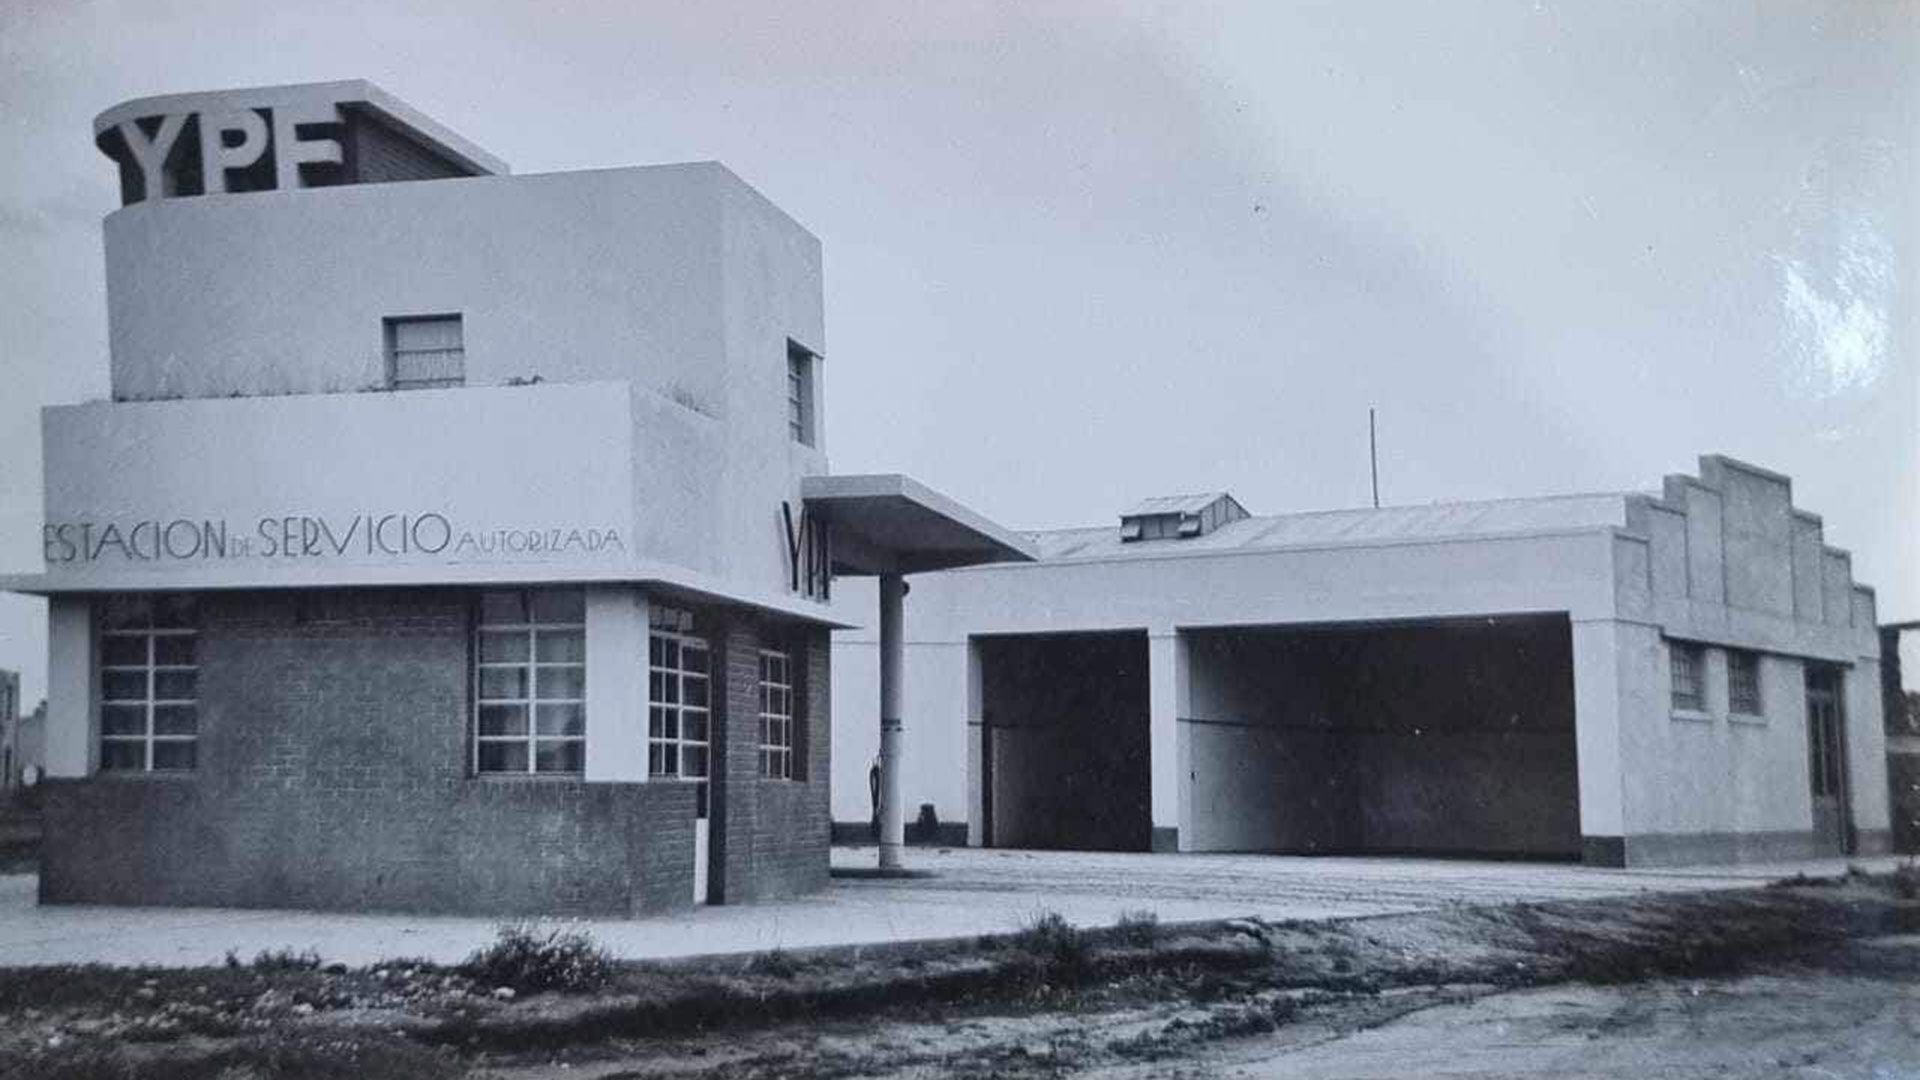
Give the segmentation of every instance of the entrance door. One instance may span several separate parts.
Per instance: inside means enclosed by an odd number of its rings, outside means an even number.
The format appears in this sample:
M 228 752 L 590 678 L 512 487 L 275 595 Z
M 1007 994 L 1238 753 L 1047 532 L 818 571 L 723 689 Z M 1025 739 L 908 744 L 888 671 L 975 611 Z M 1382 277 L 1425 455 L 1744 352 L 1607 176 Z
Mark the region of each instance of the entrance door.
M 1844 720 L 1842 708 L 1842 673 L 1835 668 L 1824 666 L 1809 666 L 1806 677 L 1808 712 L 1810 778 L 1816 850 L 1823 855 L 1845 855 L 1847 850 L 1846 837 L 1844 744 Z

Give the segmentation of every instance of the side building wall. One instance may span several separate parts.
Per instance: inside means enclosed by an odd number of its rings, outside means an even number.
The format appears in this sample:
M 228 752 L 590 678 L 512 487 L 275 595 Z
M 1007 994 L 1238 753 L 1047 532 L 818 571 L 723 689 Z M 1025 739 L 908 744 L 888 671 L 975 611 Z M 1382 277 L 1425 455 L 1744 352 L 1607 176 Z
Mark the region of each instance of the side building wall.
M 1600 734 L 1620 762 L 1613 778 L 1620 802 L 1620 838 L 1589 839 L 1588 861 L 1634 865 L 1805 858 L 1820 852 L 1813 828 L 1806 684 L 1809 665 L 1834 665 L 1843 671 L 1849 825 L 1859 854 L 1889 850 L 1887 787 L 1872 591 L 1853 583 L 1848 554 L 1824 545 L 1821 519 L 1793 506 L 1788 478 L 1724 457 L 1702 457 L 1698 476 L 1669 476 L 1662 496 L 1635 498 L 1615 549 L 1617 617 L 1587 627 L 1592 682 L 1581 693 L 1613 695 L 1617 728 Z M 1702 648 L 1704 709 L 1673 706 L 1673 654 L 1676 641 Z M 1761 707 L 1757 714 L 1735 712 L 1729 701 L 1729 650 L 1754 652 L 1760 663 Z

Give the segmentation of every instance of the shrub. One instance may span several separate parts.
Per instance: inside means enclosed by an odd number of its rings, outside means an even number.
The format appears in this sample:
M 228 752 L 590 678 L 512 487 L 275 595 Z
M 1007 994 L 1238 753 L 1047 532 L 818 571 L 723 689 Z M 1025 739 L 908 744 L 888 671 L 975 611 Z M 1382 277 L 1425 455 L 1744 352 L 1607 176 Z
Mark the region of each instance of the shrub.
M 1896 866 L 1892 876 L 1893 887 L 1896 894 L 1903 899 L 1910 900 L 1920 899 L 1920 855 L 1908 859 Z
M 1051 966 L 1066 969 L 1078 969 L 1087 962 L 1090 950 L 1084 934 L 1057 912 L 1042 911 L 1035 914 L 1014 937 L 1012 942 L 1015 947 Z
M 323 961 L 318 953 L 312 949 L 296 952 L 289 948 L 284 947 L 276 950 L 262 950 L 255 955 L 250 967 L 258 971 L 306 971 L 319 969 Z M 234 955 L 230 950 L 227 963 L 229 967 L 238 966 Z
M 1156 943 L 1159 932 L 1158 916 L 1155 912 L 1145 909 L 1122 911 L 1115 926 L 1118 936 L 1125 944 L 1140 948 L 1150 948 Z
M 495 942 L 475 951 L 458 968 L 459 973 L 479 983 L 522 991 L 583 991 L 601 988 L 611 981 L 616 969 L 611 955 L 584 930 L 516 923 L 500 925 Z
M 757 953 L 750 959 L 746 970 L 752 974 L 769 976 L 782 979 L 792 978 L 799 972 L 800 966 L 793 956 L 779 947 L 767 951 Z

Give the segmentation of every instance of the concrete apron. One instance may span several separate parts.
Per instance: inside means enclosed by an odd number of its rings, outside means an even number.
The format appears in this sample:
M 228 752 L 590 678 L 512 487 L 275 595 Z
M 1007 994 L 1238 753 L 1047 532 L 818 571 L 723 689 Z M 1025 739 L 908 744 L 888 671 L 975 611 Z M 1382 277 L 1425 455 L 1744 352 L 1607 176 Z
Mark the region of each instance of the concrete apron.
M 1365 857 L 1167 856 L 957 849 L 916 852 L 915 863 L 935 876 L 893 880 L 838 879 L 822 894 L 786 902 L 702 908 L 660 918 L 576 921 L 622 959 L 651 959 L 929 940 L 1015 931 L 1042 911 L 1056 911 L 1078 926 L 1108 925 L 1125 912 L 1148 910 L 1166 923 L 1249 916 L 1270 919 L 1351 917 L 1426 910 L 1452 905 L 1587 899 L 1638 893 L 1755 887 L 1796 873 L 1836 877 L 1852 865 L 1883 873 L 1897 864 L 1893 857 L 1752 866 L 1606 870 L 1575 866 Z M 315 950 L 325 959 L 357 966 L 402 956 L 454 963 L 492 938 L 500 919 L 236 909 L 39 906 L 32 875 L 0 876 L 0 966 L 78 963 L 174 966 L 219 964 L 230 950 L 245 962 L 264 949 Z M 874 848 L 835 848 L 835 865 L 872 867 Z

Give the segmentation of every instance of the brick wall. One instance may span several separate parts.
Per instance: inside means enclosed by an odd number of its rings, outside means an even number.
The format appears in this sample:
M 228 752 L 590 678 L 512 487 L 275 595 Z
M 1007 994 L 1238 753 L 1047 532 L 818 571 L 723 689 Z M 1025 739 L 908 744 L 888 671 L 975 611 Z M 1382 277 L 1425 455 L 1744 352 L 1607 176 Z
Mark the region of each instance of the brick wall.
M 830 782 L 829 641 L 826 629 L 786 627 L 737 616 L 725 622 L 714 640 L 716 670 L 724 672 L 723 715 L 716 719 L 714 761 L 725 762 L 724 775 L 715 781 L 715 900 L 734 903 L 801 895 L 826 888 L 829 874 Z M 761 779 L 759 773 L 759 649 L 784 646 L 794 653 L 798 723 L 795 779 Z
M 587 784 L 576 779 L 468 777 L 468 593 L 455 590 L 395 589 L 209 594 L 201 597 L 199 768 L 183 776 L 111 776 L 48 782 L 41 896 L 44 901 L 128 904 L 194 904 L 491 914 L 622 915 L 691 903 L 694 791 L 678 784 Z M 818 877 L 827 873 L 822 823 Z M 816 775 L 827 775 L 823 747 Z

